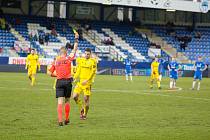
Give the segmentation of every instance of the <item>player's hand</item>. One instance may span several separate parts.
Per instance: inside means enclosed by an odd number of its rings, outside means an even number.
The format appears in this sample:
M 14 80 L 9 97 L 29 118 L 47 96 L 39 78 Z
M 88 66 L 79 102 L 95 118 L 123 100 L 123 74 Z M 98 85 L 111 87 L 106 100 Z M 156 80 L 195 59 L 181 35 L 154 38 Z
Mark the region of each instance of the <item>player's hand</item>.
M 25 70 L 27 70 L 27 66 L 26 65 Z
M 38 68 L 38 71 L 41 71 L 41 68 Z
M 88 82 L 88 80 L 84 80 L 82 83 L 83 86 L 87 84 Z

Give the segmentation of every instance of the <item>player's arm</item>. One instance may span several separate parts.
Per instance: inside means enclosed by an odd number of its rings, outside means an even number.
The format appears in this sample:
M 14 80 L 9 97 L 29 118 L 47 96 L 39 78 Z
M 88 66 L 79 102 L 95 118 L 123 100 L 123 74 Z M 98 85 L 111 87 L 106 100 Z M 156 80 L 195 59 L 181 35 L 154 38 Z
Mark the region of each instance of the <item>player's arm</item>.
M 193 70 L 196 71 L 196 64 L 193 65 Z
M 72 51 L 69 56 L 72 58 L 76 57 L 75 56 L 75 54 L 78 48 L 79 39 L 79 35 L 76 31 L 75 34 L 75 36 L 74 47 Z
M 168 64 L 168 70 L 171 71 L 170 64 Z
M 57 77 L 55 70 L 55 66 L 56 65 L 52 64 L 48 66 L 47 70 L 47 74 L 51 76 L 52 77 Z
M 29 68 L 28 67 L 29 61 L 29 57 L 27 55 L 26 62 L 25 69 Z
M 178 71 L 182 69 L 182 66 L 179 64 L 178 63 L 177 70 Z
M 151 75 L 152 75 L 154 71 L 153 70 L 153 65 L 151 63 Z
M 41 69 L 39 60 L 39 56 L 37 59 L 37 65 L 39 72 Z
M 87 80 L 87 81 L 91 81 L 94 76 L 96 72 L 96 65 L 94 64 L 91 69 L 91 73 Z
M 74 80 L 75 81 L 76 81 L 80 74 L 81 70 L 80 64 L 79 66 L 78 64 L 76 71 L 76 72 L 73 78 Z
M 204 64 L 204 68 L 201 70 L 204 71 L 208 68 L 206 64 Z

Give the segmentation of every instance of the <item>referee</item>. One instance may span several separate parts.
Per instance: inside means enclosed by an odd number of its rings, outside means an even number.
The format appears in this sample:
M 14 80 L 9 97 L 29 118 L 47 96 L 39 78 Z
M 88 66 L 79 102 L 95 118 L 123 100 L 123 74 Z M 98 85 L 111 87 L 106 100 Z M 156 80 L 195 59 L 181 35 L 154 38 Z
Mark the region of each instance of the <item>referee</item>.
M 75 57 L 76 52 L 78 47 L 78 40 L 79 36 L 78 33 L 75 33 L 75 40 L 73 49 L 69 56 L 67 56 L 67 48 L 65 47 L 61 47 L 60 50 L 60 54 L 55 60 L 49 68 L 48 70 L 48 74 L 52 76 L 57 78 L 56 87 L 56 97 L 58 100 L 57 110 L 58 116 L 58 124 L 59 126 L 63 126 L 63 116 L 62 118 L 63 110 L 63 106 L 64 104 L 65 112 L 65 119 L 64 123 L 66 126 L 69 122 L 70 104 L 70 100 L 72 88 L 71 71 L 71 64 Z M 65 105 L 64 103 L 65 101 Z

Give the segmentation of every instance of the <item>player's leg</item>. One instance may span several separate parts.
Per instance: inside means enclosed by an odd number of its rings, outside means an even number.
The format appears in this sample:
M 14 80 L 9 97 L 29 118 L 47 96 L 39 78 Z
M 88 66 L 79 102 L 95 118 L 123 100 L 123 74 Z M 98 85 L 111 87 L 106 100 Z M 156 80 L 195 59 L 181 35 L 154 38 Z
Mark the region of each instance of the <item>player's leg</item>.
M 170 76 L 170 80 L 169 87 L 171 90 L 173 87 L 173 73 L 174 72 L 170 71 L 170 75 L 168 76 Z
M 150 87 L 152 90 L 153 87 L 154 75 L 152 74 L 150 78 Z
M 159 79 L 160 83 L 162 80 L 162 74 L 160 72 Z
M 192 85 L 192 89 L 193 91 L 195 89 L 196 81 L 197 83 L 196 79 L 194 79 Z
M 73 98 L 75 102 L 79 107 L 79 110 L 81 114 L 79 115 L 83 114 L 83 104 L 80 98 L 79 97 L 80 94 L 82 90 L 80 85 L 78 82 L 74 89 L 73 96 Z
M 173 88 L 176 88 L 176 81 L 178 80 L 174 79 L 173 80 Z
M 161 89 L 160 81 L 158 73 L 156 76 L 156 80 L 158 88 L 159 89 Z
M 83 119 L 86 119 L 89 109 L 89 103 L 91 92 L 91 85 L 87 86 L 86 86 L 83 91 L 84 93 L 84 110 Z
M 32 72 L 32 71 L 30 67 L 28 69 L 28 77 L 31 82 L 32 78 L 31 80 Z
M 63 103 L 64 97 L 58 97 L 58 103 L 57 108 L 58 118 L 58 122 L 59 126 L 62 126 L 63 124 L 63 120 L 62 115 L 63 111 L 62 113 Z
M 70 106 L 70 100 L 72 88 L 71 80 L 67 81 L 67 82 L 65 90 L 65 122 L 64 122 L 66 126 L 69 122 L 69 116 L 71 107 Z
M 130 79 L 132 82 L 133 80 L 132 73 L 131 72 L 129 73 Z
M 31 86 L 34 86 L 35 82 L 35 79 L 37 70 L 36 69 L 38 68 L 32 68 L 32 72 L 31 81 Z
M 128 71 L 126 69 L 125 72 L 125 77 L 127 82 L 129 79 L 128 75 Z
M 84 110 L 83 119 L 86 119 L 89 109 L 89 102 L 90 96 L 86 95 L 84 95 L 84 101 L 85 105 L 84 106 Z
M 69 116 L 71 107 L 70 104 L 70 98 L 65 98 L 65 108 L 64 106 L 65 110 L 65 122 L 64 122 L 66 126 L 69 122 Z
M 198 79 L 198 83 L 197 90 L 200 90 L 200 87 L 202 79 L 202 75 L 203 74 L 199 75 Z
M 61 80 L 57 80 L 56 87 L 56 97 L 58 100 L 57 108 L 58 120 L 58 125 L 61 126 L 63 125 L 63 119 L 62 115 L 63 111 L 63 105 L 65 94 L 64 96 L 65 90 L 63 86 L 63 81 Z
M 171 90 L 173 87 L 174 79 L 172 78 L 170 78 L 170 83 L 169 86 Z

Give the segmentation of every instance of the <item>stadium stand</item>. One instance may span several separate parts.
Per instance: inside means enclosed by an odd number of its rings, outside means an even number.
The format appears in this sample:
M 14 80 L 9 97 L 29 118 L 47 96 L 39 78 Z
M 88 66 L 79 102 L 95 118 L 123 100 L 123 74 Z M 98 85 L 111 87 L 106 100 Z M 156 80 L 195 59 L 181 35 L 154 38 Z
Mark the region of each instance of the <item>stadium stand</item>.
M 68 24 L 66 20 L 53 18 L 53 19 L 48 18 L 44 17 L 32 17 L 12 15 L 8 15 L 4 17 L 6 17 L 6 21 L 7 21 L 12 25 L 12 29 L 13 29 L 18 32 L 20 36 L 21 36 L 25 39 L 20 43 L 25 42 L 25 44 L 30 44 L 31 41 L 31 47 L 36 48 L 38 52 L 38 53 L 43 55 L 43 57 L 53 57 L 56 55 L 59 48 L 69 42 L 73 43 L 74 41 L 74 34 L 71 27 Z M 5 37 L 6 42 L 1 43 L 2 48 L 3 47 L 13 47 L 16 40 L 17 42 L 18 40 L 11 32 L 7 32 L 3 30 L 0 31 L 3 41 Z M 94 52 L 95 46 L 91 45 L 87 40 L 83 39 L 81 41 L 80 39 L 79 49 L 82 51 L 87 47 L 91 48 Z M 19 46 L 15 46 L 16 51 L 18 52 L 19 56 L 25 56 L 28 51 L 27 49 L 24 49 L 23 44 L 19 44 Z M 44 41 L 45 39 L 45 35 L 48 34 L 49 36 L 49 42 L 48 44 L 39 42 L 38 41 L 41 37 Z M 53 29 L 51 28 L 55 28 L 56 35 L 52 33 Z M 18 24 L 17 25 L 16 20 L 19 20 Z M 4 56 L 9 54 L 0 54 Z M 33 39 L 29 38 L 33 35 Z
M 210 55 L 210 51 L 209 36 L 210 36 L 209 29 L 204 27 L 199 27 L 194 30 L 195 31 L 191 31 L 185 26 L 178 26 L 174 27 L 175 32 L 170 35 L 167 32 L 167 30 L 165 26 L 161 25 L 152 25 L 148 28 L 151 28 L 154 33 L 161 37 L 170 44 L 179 52 L 181 52 L 191 60 L 194 61 L 196 60 L 198 56 L 203 56 L 205 61 L 205 62 L 209 64 Z M 192 38 L 192 40 L 188 43 L 185 51 L 181 50 L 180 47 L 181 41 L 177 38 L 183 37 L 187 37 L 185 36 Z M 199 33 L 199 37 L 196 36 L 197 33 Z

